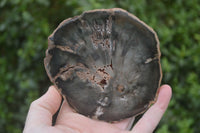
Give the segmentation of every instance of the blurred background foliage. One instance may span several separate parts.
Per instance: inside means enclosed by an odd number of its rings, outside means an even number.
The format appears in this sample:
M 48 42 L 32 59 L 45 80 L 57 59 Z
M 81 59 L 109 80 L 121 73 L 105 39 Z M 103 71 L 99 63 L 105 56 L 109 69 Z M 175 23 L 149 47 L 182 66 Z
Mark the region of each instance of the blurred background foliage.
M 200 0 L 111 0 L 1 0 L 0 3 L 0 128 L 0 132 L 5 133 L 7 132 L 18 133 L 22 132 L 26 116 L 30 103 L 43 94 L 51 83 L 46 75 L 43 63 L 43 59 L 45 55 L 45 50 L 47 47 L 47 38 L 62 20 L 80 14 L 84 11 L 99 8 L 110 8 L 117 7 L 125 9 L 134 14 L 154 29 L 159 36 L 162 55 L 161 61 L 163 70 L 163 77 L 162 84 L 166 83 L 171 85 L 173 89 L 173 96 L 170 105 L 161 122 L 155 132 L 160 133 L 200 133 L 200 127 L 200 68 Z

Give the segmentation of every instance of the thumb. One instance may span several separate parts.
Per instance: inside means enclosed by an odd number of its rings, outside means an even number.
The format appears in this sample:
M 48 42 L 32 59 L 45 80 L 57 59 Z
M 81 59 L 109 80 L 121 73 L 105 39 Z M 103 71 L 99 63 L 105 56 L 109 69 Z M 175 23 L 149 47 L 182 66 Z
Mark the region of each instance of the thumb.
M 48 90 L 43 96 L 36 100 L 32 102 L 28 113 L 25 125 L 25 127 L 33 128 L 37 126 L 51 126 L 52 122 L 52 116 L 55 114 L 59 107 L 61 103 L 61 96 L 54 86 L 50 86 Z

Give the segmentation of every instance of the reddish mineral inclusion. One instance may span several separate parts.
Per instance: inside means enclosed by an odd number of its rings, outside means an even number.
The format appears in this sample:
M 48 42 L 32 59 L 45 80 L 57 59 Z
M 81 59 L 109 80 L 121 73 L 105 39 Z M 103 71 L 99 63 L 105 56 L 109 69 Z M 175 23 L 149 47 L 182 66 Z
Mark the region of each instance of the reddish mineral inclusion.
M 143 113 L 156 98 L 157 90 L 160 85 L 162 74 L 161 72 L 159 42 L 156 34 L 150 27 L 133 15 L 124 10 L 117 8 L 112 9 L 103 9 L 88 11 L 78 16 L 64 20 L 52 34 L 48 37 L 48 48 L 46 51 L 46 57 L 44 60 L 46 71 L 51 81 L 57 88 L 75 111 L 86 116 L 96 119 L 107 121 L 116 121 Z

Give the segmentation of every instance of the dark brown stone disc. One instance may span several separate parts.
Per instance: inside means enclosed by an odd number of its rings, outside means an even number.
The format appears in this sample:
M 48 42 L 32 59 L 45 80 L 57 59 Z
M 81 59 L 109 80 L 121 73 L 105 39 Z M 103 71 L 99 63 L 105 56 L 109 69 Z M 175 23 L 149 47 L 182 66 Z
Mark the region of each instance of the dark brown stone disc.
M 115 8 L 113 9 L 104 9 L 88 11 L 79 16 L 74 17 L 63 21 L 48 39 L 48 48 L 46 52 L 46 57 L 44 60 L 47 73 L 50 79 L 75 111 L 89 117 L 106 121 L 116 121 L 133 116 L 137 115 L 147 110 L 149 106 L 156 98 L 157 90 L 160 85 L 162 74 L 161 75 L 160 57 L 159 42 L 156 33 L 148 26 L 133 15 L 122 9 Z

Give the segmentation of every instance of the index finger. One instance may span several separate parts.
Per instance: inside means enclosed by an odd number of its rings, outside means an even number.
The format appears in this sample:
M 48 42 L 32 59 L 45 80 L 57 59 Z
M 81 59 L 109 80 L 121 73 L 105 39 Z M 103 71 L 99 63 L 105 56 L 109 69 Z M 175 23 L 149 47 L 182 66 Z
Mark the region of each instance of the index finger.
M 51 126 L 52 122 L 52 117 L 58 109 L 60 105 L 61 101 L 61 96 L 58 92 L 54 86 L 50 86 L 48 90 L 43 96 L 31 103 L 31 105 L 26 119 L 25 128 L 28 127 L 33 127 L 39 125 L 46 125 Z

